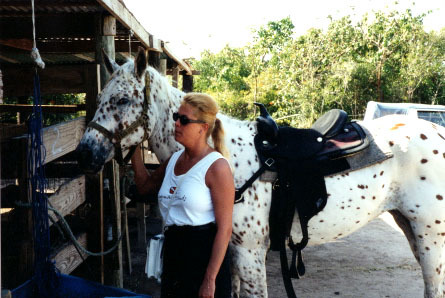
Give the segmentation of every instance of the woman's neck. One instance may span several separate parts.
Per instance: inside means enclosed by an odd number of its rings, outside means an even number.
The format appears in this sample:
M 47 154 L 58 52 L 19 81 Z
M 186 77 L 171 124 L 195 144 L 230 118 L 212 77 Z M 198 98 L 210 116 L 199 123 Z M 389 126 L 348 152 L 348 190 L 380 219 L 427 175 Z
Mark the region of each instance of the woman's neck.
M 184 155 L 185 159 L 191 161 L 195 160 L 199 160 L 212 151 L 211 147 L 205 142 L 197 142 L 195 146 L 186 146 L 185 148 Z

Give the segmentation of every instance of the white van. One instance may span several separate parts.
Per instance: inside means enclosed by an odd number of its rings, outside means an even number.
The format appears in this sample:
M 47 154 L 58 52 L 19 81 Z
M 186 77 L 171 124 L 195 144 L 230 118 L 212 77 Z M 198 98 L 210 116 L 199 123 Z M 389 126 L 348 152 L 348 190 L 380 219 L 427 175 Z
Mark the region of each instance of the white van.
M 425 104 L 405 103 L 384 103 L 372 101 L 369 101 L 367 105 L 366 112 L 364 117 L 364 121 L 375 119 L 381 117 L 392 114 L 398 114 L 407 115 L 411 117 L 423 119 L 440 125 L 445 127 L 445 106 L 441 105 L 429 105 Z

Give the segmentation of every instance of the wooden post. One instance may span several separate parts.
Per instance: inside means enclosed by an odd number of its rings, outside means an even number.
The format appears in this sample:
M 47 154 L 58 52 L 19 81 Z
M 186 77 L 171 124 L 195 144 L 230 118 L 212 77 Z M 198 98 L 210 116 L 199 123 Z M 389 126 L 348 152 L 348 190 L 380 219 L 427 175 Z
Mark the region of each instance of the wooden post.
M 103 172 L 102 170 L 99 174 L 99 198 L 100 220 L 100 248 L 101 246 L 100 252 L 104 252 L 105 251 L 104 238 L 104 206 L 104 191 L 103 182 L 104 184 L 103 177 Z M 100 258 L 100 280 L 103 285 L 105 282 L 105 265 L 104 258 L 103 254 Z
M 92 64 L 94 65 L 89 65 L 86 74 L 88 84 L 86 90 L 87 88 L 85 101 L 86 105 L 86 122 L 89 123 L 93 118 L 95 114 L 97 108 L 97 104 L 96 100 L 99 93 L 101 89 L 100 74 L 100 64 Z
M 141 202 L 136 204 L 136 211 L 137 223 L 138 229 L 137 227 L 138 234 L 137 232 L 138 246 L 139 248 L 143 248 L 146 247 L 147 243 L 146 234 L 146 223 L 145 218 L 146 208 L 145 203 Z
M 34 259 L 33 235 L 32 212 L 32 208 L 18 208 L 17 210 L 20 215 L 16 216 L 21 222 L 17 223 L 22 231 L 19 237 L 20 246 L 19 263 L 17 267 L 17 282 L 22 283 L 31 277 L 33 271 Z M 31 203 L 31 189 L 29 180 L 30 176 L 28 172 L 27 162 L 28 144 L 28 138 L 24 137 L 17 140 L 16 146 L 20 153 L 21 157 L 17 162 L 19 163 L 19 177 L 18 182 L 20 189 L 19 201 L 23 203 Z
M 138 247 L 141 248 L 145 248 L 147 244 L 146 233 L 146 223 L 145 218 L 146 206 L 144 202 L 137 202 L 136 205 L 137 230 L 137 235 Z M 142 158 L 144 165 L 146 162 L 146 152 L 148 151 L 149 145 L 148 140 L 146 140 L 140 145 L 141 147 Z
M 160 63 L 160 54 L 159 52 L 149 51 L 148 54 L 148 64 L 154 68 L 159 71 Z
M 193 75 L 188 75 L 184 74 L 183 77 L 183 86 L 182 90 L 187 93 L 188 92 L 192 92 L 193 90 Z
M 161 75 L 166 76 L 167 70 L 167 59 L 160 59 L 160 63 L 159 68 L 158 70 Z
M 111 193 L 111 197 L 114 203 L 113 222 L 113 239 L 118 239 L 122 235 L 121 222 L 121 210 L 120 203 L 121 205 L 120 190 L 120 183 L 119 166 L 115 160 L 113 160 L 109 163 L 110 165 L 111 173 L 109 173 L 111 178 L 110 181 L 111 182 L 110 189 Z M 123 276 L 122 253 L 122 241 L 120 241 L 117 249 L 115 253 L 113 253 L 112 276 L 111 285 L 118 287 L 123 287 Z
M 120 188 L 120 194 L 122 209 L 122 219 L 123 225 L 122 229 L 124 230 L 126 243 L 126 252 L 128 269 L 130 274 L 132 273 L 131 251 L 130 238 L 128 224 L 128 220 L 127 203 L 126 201 L 127 199 L 125 195 L 125 183 L 122 188 L 121 190 Z M 122 167 L 122 172 L 126 171 L 124 167 Z M 126 177 L 122 177 L 123 180 Z
M 2 72 L 0 68 L 0 70 L 0 104 L 3 104 L 3 85 Z
M 116 33 L 116 21 L 114 17 L 106 14 L 98 14 L 95 18 L 95 26 L 96 46 L 95 59 L 97 64 L 88 71 L 88 75 L 90 79 L 91 84 L 88 88 L 86 105 L 87 107 L 87 122 L 93 119 L 97 107 L 96 98 L 101 89 L 106 83 L 110 76 L 104 64 L 102 54 L 102 50 L 107 54 L 110 59 L 115 59 L 115 53 L 114 36 Z M 88 243 L 96 251 L 104 249 L 103 238 L 103 221 L 100 219 L 103 218 L 103 202 L 100 201 L 103 199 L 103 180 L 101 176 L 89 177 L 87 185 L 87 194 L 91 196 L 92 210 L 93 215 L 91 220 Z M 122 255 L 119 262 L 119 254 L 117 251 L 117 258 L 118 266 L 117 273 L 118 277 L 116 282 L 114 270 L 110 283 L 115 286 L 123 287 L 122 277 L 119 282 L 119 274 L 122 275 Z M 97 276 L 100 276 L 100 281 L 106 283 L 106 276 L 102 275 L 102 271 L 107 264 L 101 264 L 101 260 L 94 260 L 98 272 L 93 273 Z M 112 167 L 112 173 L 111 177 L 114 177 L 115 173 L 114 167 Z M 104 263 L 109 259 L 106 257 L 102 259 Z M 120 173 L 117 170 L 117 175 Z M 113 194 L 113 189 L 110 190 Z M 113 178 L 109 180 L 113 181 Z
M 172 70 L 172 86 L 176 88 L 178 88 L 179 71 L 179 67 L 177 66 L 175 66 Z
M 101 64 L 100 69 L 101 87 L 103 87 L 108 80 L 111 75 L 108 72 L 103 61 L 102 52 L 102 48 L 110 59 L 115 59 L 115 48 L 114 37 L 115 33 L 116 21 L 114 17 L 107 15 L 103 15 L 101 14 L 96 16 L 96 56 L 95 54 L 96 63 Z

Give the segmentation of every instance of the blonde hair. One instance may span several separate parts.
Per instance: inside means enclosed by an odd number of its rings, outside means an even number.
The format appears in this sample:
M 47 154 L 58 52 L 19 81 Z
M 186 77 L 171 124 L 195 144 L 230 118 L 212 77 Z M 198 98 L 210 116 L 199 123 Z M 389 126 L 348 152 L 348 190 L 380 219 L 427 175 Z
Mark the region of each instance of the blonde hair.
M 210 95 L 202 93 L 192 93 L 194 92 L 185 94 L 182 104 L 187 104 L 195 109 L 194 113 L 197 118 L 205 122 L 210 126 L 207 132 L 207 139 L 210 135 L 213 141 L 214 149 L 223 155 L 224 157 L 229 158 L 229 153 L 225 145 L 224 138 L 224 129 L 221 121 L 216 116 L 219 110 L 218 104 L 216 102 Z

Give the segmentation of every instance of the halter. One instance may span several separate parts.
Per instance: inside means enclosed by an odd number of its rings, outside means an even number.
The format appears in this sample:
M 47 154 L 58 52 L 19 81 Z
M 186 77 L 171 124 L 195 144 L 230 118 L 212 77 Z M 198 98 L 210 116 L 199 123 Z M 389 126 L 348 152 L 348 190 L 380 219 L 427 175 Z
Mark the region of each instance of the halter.
M 125 158 L 123 158 L 121 146 L 121 141 L 127 136 L 134 132 L 138 127 L 142 126 L 144 129 L 144 136 L 143 140 L 147 139 L 148 119 L 148 115 L 147 117 L 149 102 L 148 104 L 148 100 L 150 93 L 150 76 L 148 72 L 146 73 L 145 79 L 144 98 L 143 109 L 142 113 L 135 122 L 125 129 L 121 131 L 116 130 L 114 133 L 111 132 L 101 125 L 96 122 L 92 121 L 86 127 L 90 127 L 102 133 L 113 144 L 115 151 L 114 159 L 118 162 L 119 165 L 123 166 L 129 161 L 135 150 L 137 145 L 131 146 L 128 153 Z

